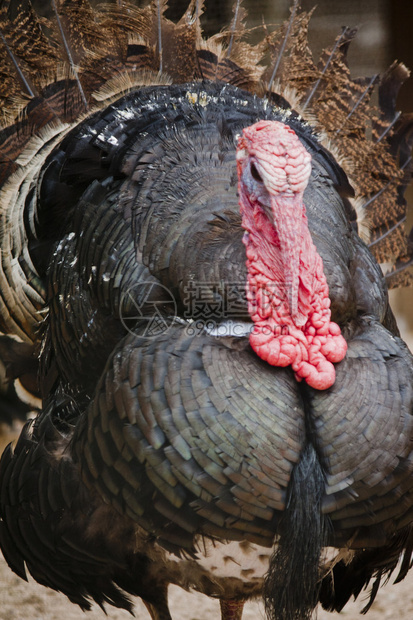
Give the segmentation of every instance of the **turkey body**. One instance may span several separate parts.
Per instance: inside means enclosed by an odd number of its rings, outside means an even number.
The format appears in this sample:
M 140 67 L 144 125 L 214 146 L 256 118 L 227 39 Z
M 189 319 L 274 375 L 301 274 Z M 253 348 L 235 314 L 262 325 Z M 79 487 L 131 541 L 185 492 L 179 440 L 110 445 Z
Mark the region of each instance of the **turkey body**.
M 44 287 L 48 312 L 42 326 L 40 379 L 44 408 L 36 420 L 26 426 L 15 448 L 8 447 L 1 461 L 2 490 L 0 543 L 10 567 L 25 578 L 25 566 L 40 583 L 62 591 L 86 610 L 91 600 L 131 608 L 125 592 L 142 596 L 154 620 L 170 618 L 165 597 L 168 582 L 222 599 L 240 601 L 262 594 L 264 577 L 280 599 L 283 587 L 294 600 L 295 577 L 278 577 L 288 566 L 300 576 L 310 567 L 316 572 L 305 604 L 281 601 L 270 614 L 282 618 L 308 617 L 318 600 L 337 610 L 375 574 L 392 570 L 400 554 L 409 555 L 413 498 L 412 356 L 399 336 L 388 301 L 386 283 L 377 262 L 359 236 L 351 186 L 343 170 L 308 124 L 280 98 L 268 99 L 228 83 L 206 79 L 184 83 L 139 87 L 90 115 L 57 140 L 45 141 L 29 183 L 21 184 L 30 261 Z M 348 346 L 346 357 L 335 366 L 336 382 L 324 391 L 297 380 L 291 367 L 273 367 L 259 358 L 250 345 L 251 320 L 246 295 L 247 267 L 237 188 L 236 149 L 241 130 L 263 120 L 278 121 L 292 128 L 312 159 L 311 175 L 303 198 L 312 239 L 322 260 L 329 290 L 332 320 L 338 324 Z M 335 560 L 318 558 L 326 547 L 334 548 Z M 315 548 L 302 549 L 313 536 Z

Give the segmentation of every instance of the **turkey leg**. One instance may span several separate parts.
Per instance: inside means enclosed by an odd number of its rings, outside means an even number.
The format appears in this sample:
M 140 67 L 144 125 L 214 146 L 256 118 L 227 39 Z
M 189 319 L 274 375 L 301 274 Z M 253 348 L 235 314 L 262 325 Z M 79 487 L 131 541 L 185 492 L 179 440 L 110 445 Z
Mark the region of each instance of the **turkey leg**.
M 241 620 L 245 601 L 243 600 L 226 600 L 220 599 L 221 615 L 221 620 Z

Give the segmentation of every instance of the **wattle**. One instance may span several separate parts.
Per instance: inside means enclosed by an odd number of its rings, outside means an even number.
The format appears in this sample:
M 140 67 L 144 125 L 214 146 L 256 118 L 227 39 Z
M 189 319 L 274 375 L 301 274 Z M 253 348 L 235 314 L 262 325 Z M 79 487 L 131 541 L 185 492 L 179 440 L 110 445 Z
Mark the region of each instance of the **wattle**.
M 294 321 L 289 308 L 283 260 L 279 242 L 276 235 L 267 235 L 262 243 L 262 233 L 266 230 L 260 225 L 260 233 L 248 230 L 249 234 L 244 240 L 246 247 L 248 276 L 247 293 L 250 314 L 255 326 L 250 336 L 250 343 L 253 349 L 262 359 L 275 366 L 286 366 L 291 365 L 298 381 L 304 379 L 311 386 L 319 390 L 329 388 L 335 382 L 335 370 L 333 364 L 342 360 L 347 350 L 347 344 L 340 332 L 339 326 L 331 320 L 329 293 L 321 258 L 318 254 L 312 241 L 307 226 L 302 227 L 307 234 L 303 240 L 300 253 L 298 303 L 298 316 L 305 316 L 305 322 L 301 326 Z M 247 225 L 247 218 L 243 218 L 243 224 Z

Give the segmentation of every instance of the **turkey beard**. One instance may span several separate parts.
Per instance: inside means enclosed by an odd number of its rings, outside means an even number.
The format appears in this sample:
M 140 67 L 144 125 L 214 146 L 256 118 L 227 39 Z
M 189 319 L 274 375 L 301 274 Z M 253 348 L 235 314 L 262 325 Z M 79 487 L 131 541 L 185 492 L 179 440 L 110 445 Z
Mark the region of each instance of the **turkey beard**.
M 292 366 L 298 381 L 304 380 L 312 387 L 320 390 L 329 388 L 335 382 L 335 369 L 333 365 L 343 359 L 347 350 L 347 344 L 337 324 L 331 321 L 329 290 L 323 268 L 323 262 L 312 241 L 302 197 L 311 173 L 311 157 L 291 127 L 277 121 L 261 121 L 243 130 L 238 144 L 237 159 L 239 200 L 246 250 L 248 311 L 254 323 L 254 328 L 250 335 L 250 344 L 259 357 L 275 366 Z

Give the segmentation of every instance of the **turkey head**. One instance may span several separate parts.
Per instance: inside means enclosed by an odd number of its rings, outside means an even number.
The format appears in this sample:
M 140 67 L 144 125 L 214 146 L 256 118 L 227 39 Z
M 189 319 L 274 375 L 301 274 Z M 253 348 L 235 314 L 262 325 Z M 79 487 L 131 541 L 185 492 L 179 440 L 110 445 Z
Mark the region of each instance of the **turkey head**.
M 347 345 L 337 324 L 331 321 L 329 292 L 322 261 L 313 243 L 308 226 L 303 197 L 311 172 L 311 157 L 291 127 L 277 121 L 261 121 L 244 129 L 238 145 L 237 160 L 239 183 L 239 196 L 247 258 L 248 280 L 247 296 L 249 312 L 255 325 L 250 337 L 251 346 L 262 359 L 275 366 L 292 366 L 298 381 L 305 379 L 310 386 L 319 389 L 326 389 L 334 383 L 335 377 L 334 363 L 341 361 L 345 356 Z

